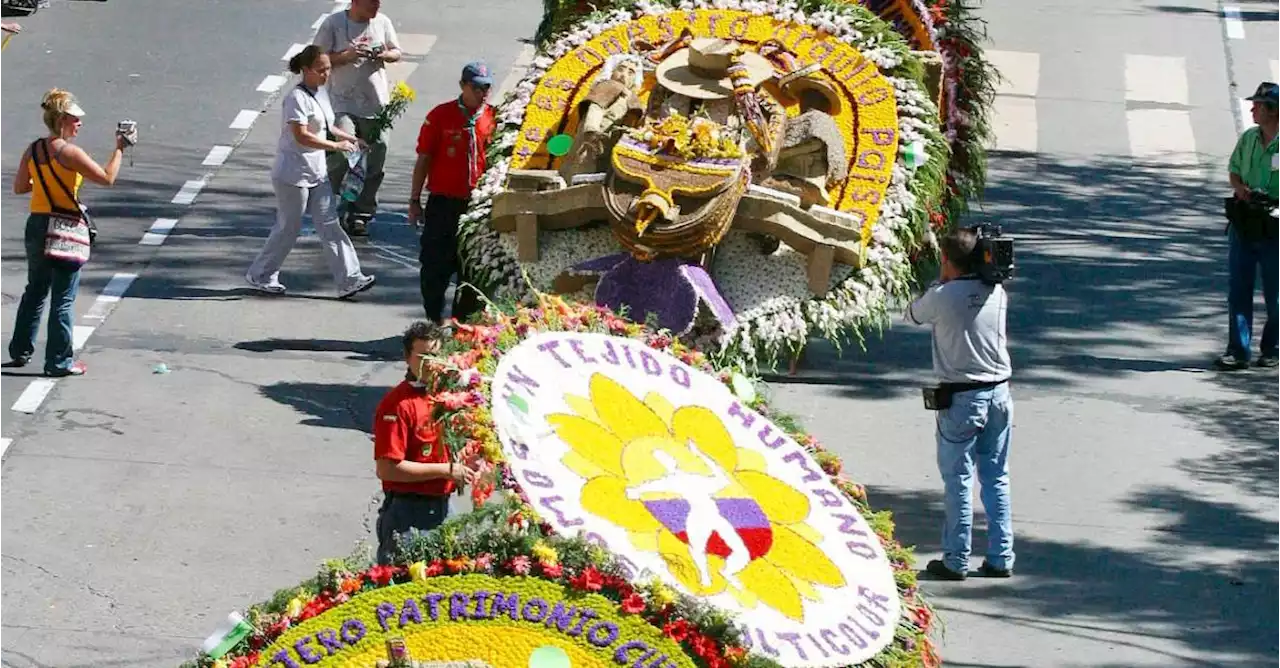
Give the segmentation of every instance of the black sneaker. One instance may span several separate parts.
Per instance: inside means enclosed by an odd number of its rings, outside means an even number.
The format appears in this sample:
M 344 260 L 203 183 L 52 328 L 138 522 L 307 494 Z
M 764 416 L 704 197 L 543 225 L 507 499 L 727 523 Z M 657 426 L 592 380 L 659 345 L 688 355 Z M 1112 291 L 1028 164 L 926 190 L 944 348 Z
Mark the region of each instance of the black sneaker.
M 964 581 L 967 577 L 967 573 L 963 572 L 955 571 L 946 566 L 944 562 L 940 560 L 930 560 L 926 567 L 926 572 L 934 576 L 938 579 L 950 581 Z
M 9 362 L 3 363 L 0 367 L 7 368 L 21 368 L 27 366 L 31 360 L 31 355 L 25 355 L 12 358 Z
M 1219 357 L 1215 362 L 1215 367 L 1220 370 L 1227 371 L 1232 371 L 1246 369 L 1249 367 L 1248 361 L 1243 359 L 1238 358 L 1234 353 L 1226 353 Z
M 358 237 L 364 237 L 368 236 L 368 220 L 363 218 L 352 216 L 348 221 L 348 235 Z
M 1002 569 L 991 566 L 985 559 L 981 566 L 978 570 L 979 574 L 988 578 L 1007 578 L 1011 577 L 1013 573 L 1012 569 Z
M 1271 355 L 1263 355 L 1257 360 L 1256 365 L 1261 368 L 1276 368 L 1280 362 L 1280 358 L 1273 354 Z

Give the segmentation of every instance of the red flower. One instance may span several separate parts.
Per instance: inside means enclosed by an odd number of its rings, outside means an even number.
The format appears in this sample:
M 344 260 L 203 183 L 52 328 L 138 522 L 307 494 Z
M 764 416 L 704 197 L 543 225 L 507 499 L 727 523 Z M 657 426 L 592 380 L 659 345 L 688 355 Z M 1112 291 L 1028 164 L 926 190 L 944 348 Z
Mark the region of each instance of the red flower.
M 690 630 L 690 626 L 686 620 L 681 619 L 671 623 L 666 624 L 663 628 L 663 632 L 668 636 L 677 642 L 681 642 L 689 636 Z
M 637 614 L 643 612 L 646 607 L 646 603 L 640 595 L 632 592 L 621 601 L 621 609 L 625 612 L 631 614 Z
M 571 585 L 576 588 L 587 591 L 597 592 L 601 590 L 603 585 L 603 577 L 601 573 L 592 566 L 588 566 L 576 577 L 571 580 Z
M 427 577 L 435 577 L 443 574 L 445 569 L 444 563 L 440 560 L 433 560 L 427 567 L 425 573 Z
M 698 633 L 690 639 L 690 644 L 695 654 L 705 659 L 709 659 L 713 657 L 719 656 L 717 645 L 714 640 L 703 634 Z
M 229 668 L 250 668 L 258 662 L 259 655 L 256 651 L 252 653 L 235 659 L 229 664 Z
M 914 620 L 917 626 L 923 631 L 928 631 L 931 625 L 933 619 L 933 615 L 929 608 L 922 605 L 914 610 Z
M 265 631 L 265 635 L 270 639 L 276 638 L 289 628 L 289 619 L 286 617 L 282 617 L 274 623 L 268 626 Z
M 381 565 L 370 568 L 367 574 L 370 579 L 382 586 L 388 585 L 397 573 L 397 568 L 393 566 L 384 566 Z
M 316 616 L 322 613 L 331 607 L 331 603 L 320 598 L 314 599 L 305 606 L 299 616 L 298 620 L 306 620 Z
M 539 563 L 539 565 L 544 575 L 550 578 L 559 578 L 563 573 L 563 567 L 557 563 L 549 563 L 544 561 Z

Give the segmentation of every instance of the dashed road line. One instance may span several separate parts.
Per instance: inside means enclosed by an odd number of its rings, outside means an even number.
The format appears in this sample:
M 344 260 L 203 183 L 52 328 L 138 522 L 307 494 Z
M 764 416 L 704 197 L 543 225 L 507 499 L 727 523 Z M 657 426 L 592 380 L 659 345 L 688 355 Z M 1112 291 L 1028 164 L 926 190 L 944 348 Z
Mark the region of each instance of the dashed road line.
M 513 91 L 526 74 L 529 67 L 532 63 L 536 54 L 534 45 L 525 45 L 515 60 L 510 71 L 501 83 L 494 98 L 501 102 L 506 95 Z
M 287 77 L 280 75 L 267 75 L 256 89 L 258 92 L 273 93 L 280 89 L 288 81 Z
M 1238 101 L 1237 113 L 1239 122 L 1241 127 L 1246 129 L 1254 126 L 1255 124 L 1252 119 L 1252 102 L 1241 97 Z
M 287 61 L 303 49 L 308 45 L 300 43 L 293 43 L 281 58 L 282 61 Z
M 245 130 L 250 129 L 260 114 L 258 110 L 242 109 L 236 116 L 229 127 L 235 130 Z
M 1132 158 L 1139 160 L 1157 162 L 1173 167 L 1193 167 L 1199 164 L 1190 111 L 1162 109 L 1133 109 L 1125 111 Z
M 1133 101 L 1185 105 L 1189 105 L 1188 82 L 1185 59 L 1181 57 L 1174 57 L 1126 54 L 1125 65 L 1126 100 Z
M 219 166 L 223 164 L 229 156 L 232 151 L 232 147 L 224 145 L 216 145 L 211 148 L 201 165 L 208 166 Z
M 97 327 L 95 326 L 75 325 L 73 328 L 73 350 L 78 353 L 84 346 Z
M 178 222 L 178 219 L 165 218 L 155 219 L 152 225 L 139 241 L 139 245 L 152 246 L 159 246 L 163 244 L 169 234 Z
M 32 381 L 24 390 L 10 409 L 16 412 L 30 414 L 36 411 L 55 386 L 57 380 L 46 378 L 39 378 Z
M 170 202 L 174 204 L 185 205 L 191 205 L 206 184 L 205 179 L 203 178 L 196 180 L 188 180 Z
M 0 457 L 3 457 L 11 445 L 14 439 L 8 438 L 0 438 Z
M 1222 9 L 1227 36 L 1231 39 L 1245 39 L 1245 30 L 1240 8 L 1234 5 L 1225 5 Z
M 319 29 L 323 23 L 331 14 L 323 14 L 316 19 L 311 26 L 311 30 L 314 32 L 319 30 Z
M 84 317 L 88 319 L 104 320 L 137 278 L 137 274 L 123 272 L 114 274 Z

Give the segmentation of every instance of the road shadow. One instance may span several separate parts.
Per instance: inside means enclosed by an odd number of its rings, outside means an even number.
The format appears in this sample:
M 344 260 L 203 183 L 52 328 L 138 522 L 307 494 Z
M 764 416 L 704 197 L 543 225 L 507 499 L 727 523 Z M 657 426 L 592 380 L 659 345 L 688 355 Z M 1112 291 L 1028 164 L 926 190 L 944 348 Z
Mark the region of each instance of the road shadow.
M 1277 447 L 1277 405 L 1280 400 L 1276 371 L 1254 369 L 1240 372 L 1212 374 L 1209 381 L 1229 396 L 1221 399 L 1191 399 L 1171 405 L 1170 411 L 1188 420 L 1203 434 L 1221 445 L 1214 453 L 1198 458 L 1186 458 L 1178 462 L 1178 468 L 1199 480 L 1232 485 L 1249 494 L 1274 497 L 1280 492 L 1280 454 Z
M 1010 296 L 1008 323 L 1011 356 L 1020 385 L 1059 387 L 1093 377 L 1205 368 L 1225 329 L 1226 247 L 1218 195 L 1199 170 L 1180 171 L 1159 165 L 1137 163 L 1129 156 L 1094 156 L 1088 160 L 992 153 L 993 172 L 982 208 L 969 216 L 967 223 L 996 222 L 1017 239 L 1017 275 L 1006 286 Z M 771 378 L 774 382 L 823 382 L 841 385 L 850 397 L 881 399 L 904 395 L 930 378 L 931 352 L 928 330 L 903 324 L 900 307 L 890 308 L 891 327 L 866 333 L 865 349 L 856 342 L 845 343 L 843 356 L 829 344 L 814 340 L 796 378 L 783 373 Z M 1157 342 L 1165 335 L 1206 341 L 1204 356 Z
M 290 407 L 308 416 L 299 421 L 301 425 L 342 429 L 354 429 L 368 434 L 372 433 L 373 416 L 379 402 L 389 389 L 384 387 L 339 383 L 335 384 L 300 382 L 282 382 L 260 387 L 260 393 L 267 398 Z
M 257 353 L 298 352 L 326 352 L 347 353 L 346 359 L 368 362 L 380 362 L 395 361 L 402 358 L 401 337 L 392 336 L 379 339 L 359 342 L 324 339 L 270 339 L 240 342 L 234 345 L 236 349 Z
M 1157 12 L 1171 14 L 1189 15 L 1198 14 L 1216 16 L 1220 15 L 1219 10 L 1181 5 L 1157 5 L 1149 8 Z M 1280 17 L 1280 12 L 1263 10 L 1248 9 L 1239 12 L 1240 20 L 1247 22 L 1276 22 Z M 1240 0 L 1244 2 L 1263 2 L 1269 0 Z
M 972 579 L 961 583 L 926 582 L 922 585 L 945 620 L 948 612 L 981 615 L 1011 625 L 1088 640 L 1109 646 L 1133 645 L 1157 654 L 1166 653 L 1167 665 L 1214 665 L 1186 656 L 1192 652 L 1233 657 L 1232 666 L 1274 665 L 1277 648 L 1277 538 L 1274 524 L 1255 517 L 1239 507 L 1168 488 L 1148 488 L 1131 495 L 1124 504 L 1134 511 L 1158 515 L 1162 521 L 1155 533 L 1157 548 L 1123 548 L 1099 543 L 1106 539 L 1074 542 L 1051 540 L 1020 532 L 1017 536 L 1016 576 L 1009 580 Z M 922 561 L 937 557 L 942 509 L 940 493 L 868 487 L 869 498 L 874 507 L 894 511 L 897 539 L 915 547 Z M 1232 550 L 1237 558 L 1227 565 L 1211 565 L 1186 558 L 1212 549 Z M 985 520 L 978 516 L 974 523 L 975 562 L 980 563 L 985 541 Z M 1170 642 L 1186 652 L 1167 653 Z

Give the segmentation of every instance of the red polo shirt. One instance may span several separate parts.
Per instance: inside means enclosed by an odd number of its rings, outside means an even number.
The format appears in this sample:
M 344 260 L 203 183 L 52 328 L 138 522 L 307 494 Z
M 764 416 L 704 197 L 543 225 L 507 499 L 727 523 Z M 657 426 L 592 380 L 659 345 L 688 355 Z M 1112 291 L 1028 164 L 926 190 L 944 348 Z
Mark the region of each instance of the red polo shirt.
M 485 104 L 476 123 L 477 140 L 480 146 L 477 168 L 468 179 L 469 141 L 465 113 L 456 99 L 436 106 L 429 112 L 420 130 L 417 147 L 417 154 L 430 156 L 431 160 L 426 187 L 429 193 L 468 200 L 480 177 L 486 168 L 485 150 L 497 126 L 492 106 Z
M 374 436 L 374 458 L 425 463 L 449 463 L 448 451 L 442 440 L 441 428 L 433 420 L 433 404 L 424 391 L 416 388 L 407 381 L 403 381 L 381 399 L 375 413 Z M 382 481 L 382 490 L 424 495 L 441 496 L 450 494 L 455 488 L 452 479 L 443 478 L 421 482 L 398 482 Z

